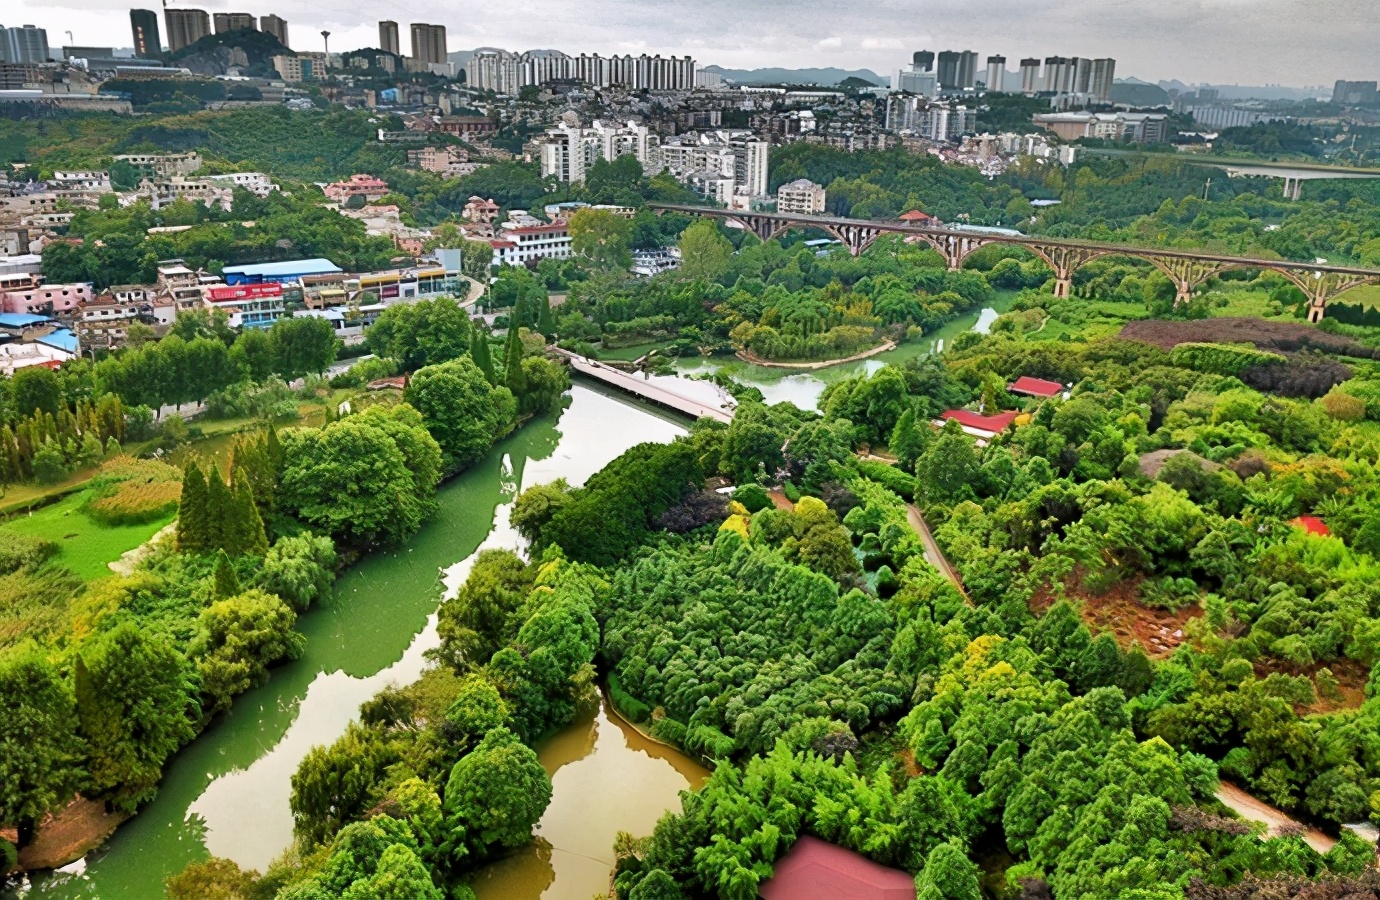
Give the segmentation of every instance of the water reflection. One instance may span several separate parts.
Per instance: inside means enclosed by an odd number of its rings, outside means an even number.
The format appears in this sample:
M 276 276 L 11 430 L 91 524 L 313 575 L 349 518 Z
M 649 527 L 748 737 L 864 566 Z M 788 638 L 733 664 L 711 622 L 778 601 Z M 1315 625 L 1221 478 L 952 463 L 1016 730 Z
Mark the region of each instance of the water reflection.
M 679 792 L 700 788 L 710 771 L 674 749 L 650 740 L 609 712 L 603 701 L 596 710 L 586 710 L 576 722 L 538 747 L 539 758 L 553 781 L 553 800 L 535 829 L 538 839 L 533 845 L 482 870 L 472 883 L 480 900 L 536 900 L 540 898 L 582 898 L 607 893 L 614 860 L 611 847 L 619 830 L 639 835 L 649 834 L 665 811 L 680 809 Z

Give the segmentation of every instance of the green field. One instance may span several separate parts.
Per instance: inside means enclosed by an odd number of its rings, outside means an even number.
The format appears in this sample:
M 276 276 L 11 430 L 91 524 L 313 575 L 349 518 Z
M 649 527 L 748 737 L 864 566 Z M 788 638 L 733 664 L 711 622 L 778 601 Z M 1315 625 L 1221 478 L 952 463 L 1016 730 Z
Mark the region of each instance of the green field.
M 88 581 L 113 574 L 107 565 L 128 551 L 138 547 L 173 520 L 174 516 L 169 515 L 153 522 L 129 526 L 110 526 L 98 524 L 86 516 L 80 509 L 91 492 L 81 491 L 58 502 L 25 515 L 21 515 L 1 525 L 0 530 L 46 538 L 58 543 L 61 550 L 55 561 L 68 568 L 83 580 Z

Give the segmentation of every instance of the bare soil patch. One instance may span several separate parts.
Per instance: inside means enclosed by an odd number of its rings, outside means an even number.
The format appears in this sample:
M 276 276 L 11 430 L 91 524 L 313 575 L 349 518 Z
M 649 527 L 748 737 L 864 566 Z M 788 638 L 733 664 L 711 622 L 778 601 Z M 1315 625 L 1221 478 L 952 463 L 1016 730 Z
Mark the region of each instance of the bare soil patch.
M 1348 338 L 1331 334 L 1305 324 L 1249 317 L 1222 317 L 1186 321 L 1153 319 L 1128 322 L 1118 334 L 1119 338 L 1152 344 L 1168 350 L 1182 343 L 1200 342 L 1209 343 L 1250 343 L 1260 350 L 1290 353 L 1311 349 L 1369 358 L 1376 352 Z
M 18 862 L 21 870 L 49 869 L 57 868 L 84 856 L 103 842 L 128 816 L 122 813 L 108 813 L 103 803 L 78 797 L 60 811 L 45 818 L 31 843 L 19 851 Z

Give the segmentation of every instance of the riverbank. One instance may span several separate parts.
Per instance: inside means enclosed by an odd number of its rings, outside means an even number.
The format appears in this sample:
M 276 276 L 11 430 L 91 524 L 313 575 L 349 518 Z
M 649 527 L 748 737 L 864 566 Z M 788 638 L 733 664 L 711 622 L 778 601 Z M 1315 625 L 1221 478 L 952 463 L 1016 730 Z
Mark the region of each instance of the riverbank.
M 845 358 L 817 361 L 803 361 L 799 362 L 767 360 L 747 350 L 739 350 L 735 355 L 745 362 L 762 367 L 806 371 L 812 371 L 838 365 L 862 361 L 897 348 L 896 341 L 887 340 L 878 346 L 857 354 Z

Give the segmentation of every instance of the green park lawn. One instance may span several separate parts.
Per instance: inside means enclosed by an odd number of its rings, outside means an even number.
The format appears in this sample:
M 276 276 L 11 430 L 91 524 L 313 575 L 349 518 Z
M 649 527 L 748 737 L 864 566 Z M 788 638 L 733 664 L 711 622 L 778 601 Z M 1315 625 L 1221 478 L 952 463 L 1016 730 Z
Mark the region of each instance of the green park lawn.
M 155 521 L 139 525 L 109 526 L 98 524 L 80 510 L 90 491 L 81 491 L 30 514 L 21 514 L 0 526 L 0 531 L 36 536 L 57 542 L 62 550 L 55 560 L 86 582 L 112 574 L 107 564 L 120 558 L 123 553 L 142 545 L 176 517 L 170 514 Z

